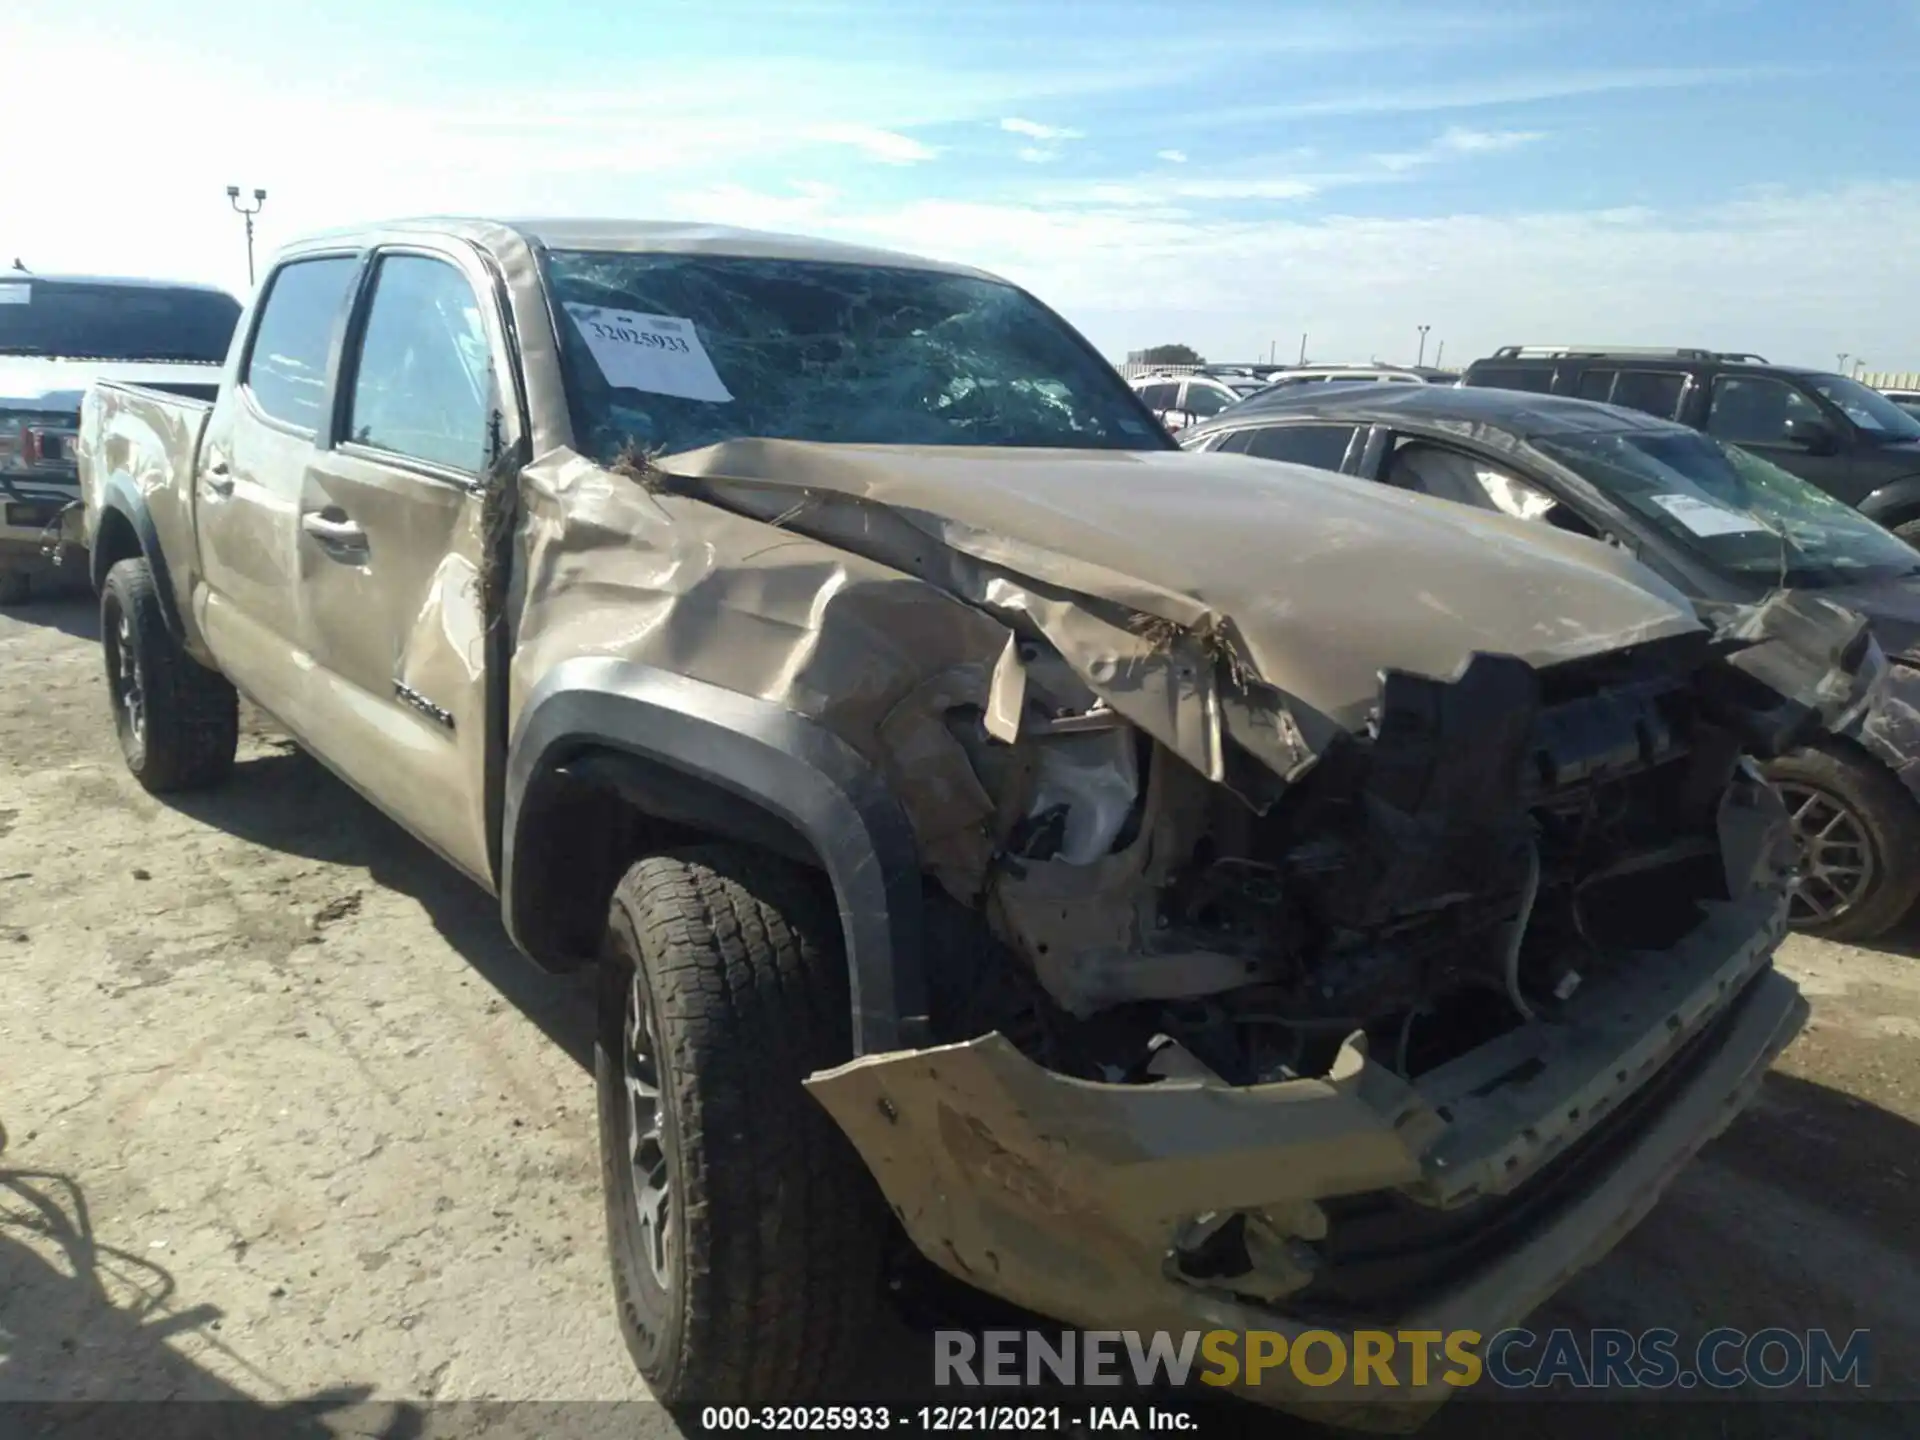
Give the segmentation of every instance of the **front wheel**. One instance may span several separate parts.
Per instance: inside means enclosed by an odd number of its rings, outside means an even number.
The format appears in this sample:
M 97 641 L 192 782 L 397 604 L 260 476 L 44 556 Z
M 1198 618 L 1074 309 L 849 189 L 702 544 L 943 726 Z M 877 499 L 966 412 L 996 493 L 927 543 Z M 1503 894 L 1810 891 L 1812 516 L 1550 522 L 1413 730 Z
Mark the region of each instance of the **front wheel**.
M 1805 933 L 1837 941 L 1867 941 L 1882 935 L 1904 917 L 1920 894 L 1920 806 L 1887 768 L 1867 756 L 1809 747 L 1768 762 L 1765 772 L 1784 800 L 1801 851 L 1788 922 Z
M 851 1144 L 801 1085 L 809 1074 L 852 1058 L 849 994 L 837 909 L 821 878 L 777 856 L 739 846 L 709 845 L 642 859 L 625 874 L 611 900 L 600 974 L 596 1074 L 610 1257 L 622 1331 L 631 1355 L 656 1399 L 673 1410 L 704 1403 L 759 1405 L 835 1399 L 857 1375 L 881 1311 L 889 1212 Z
M 101 597 L 101 633 L 111 711 L 127 767 L 144 788 L 155 794 L 210 786 L 225 778 L 234 763 L 238 738 L 237 693 L 224 677 L 196 662 L 167 628 L 157 585 L 147 560 L 137 558 L 118 561 L 109 572 Z

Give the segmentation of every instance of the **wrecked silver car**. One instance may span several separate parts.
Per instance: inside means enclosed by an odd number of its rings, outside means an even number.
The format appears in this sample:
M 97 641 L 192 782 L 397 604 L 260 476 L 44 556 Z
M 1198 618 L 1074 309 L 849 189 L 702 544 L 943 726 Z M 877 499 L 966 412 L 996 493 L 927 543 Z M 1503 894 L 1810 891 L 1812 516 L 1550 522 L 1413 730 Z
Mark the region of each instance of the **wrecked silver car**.
M 1603 544 L 1285 465 L 1182 453 L 1079 335 L 1017 287 L 960 267 L 782 237 L 635 223 L 420 222 L 316 238 L 274 261 L 210 408 L 122 385 L 89 395 L 80 446 L 114 717 L 132 771 L 156 791 L 217 782 L 231 764 L 236 686 L 379 805 L 497 895 L 515 941 L 545 967 L 599 966 L 601 1123 L 615 1294 L 635 1361 L 665 1403 L 837 1399 L 857 1380 L 899 1238 L 953 1277 L 1062 1322 L 1108 1329 L 1501 1328 L 1618 1240 L 1694 1151 L 1736 1114 L 1804 1011 L 1772 964 L 1792 861 L 1782 809 L 1749 760 L 1791 731 L 1761 671 L 1771 637 L 1711 632 L 1674 590 Z M 1252 1393 L 1275 1404 L 1348 1400 L 1355 1424 L 1400 1424 L 1438 1392 L 1299 1391 L 1278 1380 Z M 1849 642 L 1809 685 L 1838 705 L 1871 680 Z

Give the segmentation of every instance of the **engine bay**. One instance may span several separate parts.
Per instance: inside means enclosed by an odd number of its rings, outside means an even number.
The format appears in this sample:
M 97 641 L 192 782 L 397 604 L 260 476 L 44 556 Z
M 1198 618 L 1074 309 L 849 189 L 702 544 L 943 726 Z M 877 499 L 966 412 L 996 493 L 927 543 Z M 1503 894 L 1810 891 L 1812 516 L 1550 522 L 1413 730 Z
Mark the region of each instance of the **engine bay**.
M 987 789 L 1018 806 L 972 907 L 991 930 L 984 963 L 936 962 L 935 1033 L 954 1040 L 990 1019 L 1040 1064 L 1078 1077 L 1135 1084 L 1202 1072 L 1239 1086 L 1325 1075 L 1351 1036 L 1403 1078 L 1418 1076 L 1532 1020 L 1553 1021 L 1584 985 L 1631 957 L 1673 947 L 1703 920 L 1702 906 L 1782 878 L 1787 855 L 1753 827 L 1729 838 L 1725 810 L 1761 783 L 1743 760 L 1742 720 L 1720 688 L 1700 680 L 1711 659 L 1691 636 L 1540 671 L 1513 657 L 1478 654 L 1452 682 L 1387 672 L 1370 722 L 1260 814 L 1100 708 L 1036 685 L 1028 700 L 1045 712 L 1012 747 L 989 739 L 975 710 L 949 719 Z M 988 984 L 982 965 L 998 974 L 995 1004 L 954 997 L 954 986 Z

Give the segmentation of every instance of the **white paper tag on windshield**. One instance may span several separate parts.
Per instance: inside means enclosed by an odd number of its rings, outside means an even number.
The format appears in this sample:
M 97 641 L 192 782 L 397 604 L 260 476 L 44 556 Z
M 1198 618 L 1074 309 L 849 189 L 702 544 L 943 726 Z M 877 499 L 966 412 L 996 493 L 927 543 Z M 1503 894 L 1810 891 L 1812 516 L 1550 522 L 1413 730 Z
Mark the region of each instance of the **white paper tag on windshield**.
M 564 305 L 607 380 L 614 387 L 712 402 L 730 402 L 733 397 L 717 374 L 691 319 L 622 311 L 568 302 Z
M 1746 514 L 1691 496 L 1676 494 L 1650 496 L 1653 503 L 1660 506 L 1694 534 L 1705 537 L 1719 535 L 1767 531 L 1768 527 Z
M 31 286 L 26 282 L 0 282 L 0 305 L 9 304 L 25 305 L 30 303 L 31 295 Z

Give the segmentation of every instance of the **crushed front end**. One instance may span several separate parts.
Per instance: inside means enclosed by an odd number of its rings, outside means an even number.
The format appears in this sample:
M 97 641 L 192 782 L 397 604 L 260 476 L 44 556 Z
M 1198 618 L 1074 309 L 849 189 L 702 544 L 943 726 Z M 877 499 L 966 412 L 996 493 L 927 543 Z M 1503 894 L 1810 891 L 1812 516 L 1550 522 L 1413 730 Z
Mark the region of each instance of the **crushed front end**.
M 1368 722 L 1258 804 L 1251 759 L 1229 746 L 1216 784 L 1123 720 L 1065 669 L 1030 648 L 1018 719 L 961 704 L 944 711 L 947 733 L 994 809 L 992 858 L 970 894 L 946 877 L 927 965 L 938 1047 L 866 1057 L 814 1077 L 809 1086 L 855 1143 L 920 1251 L 965 1282 L 1072 1325 L 1118 1330 L 1497 1330 L 1518 1320 L 1635 1224 L 1686 1160 L 1737 1113 L 1805 1016 L 1796 988 L 1772 970 L 1794 860 L 1782 806 L 1752 764 L 1755 694 L 1702 630 L 1540 668 L 1509 656 L 1476 654 L 1451 681 L 1387 671 Z M 1275 1371 L 1250 1396 L 1364 1427 L 1403 1429 L 1446 1396 L 1443 1384 L 1366 1395 L 1345 1382 L 1309 1390 Z

